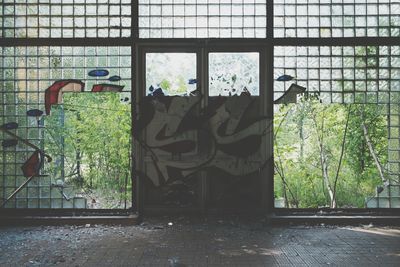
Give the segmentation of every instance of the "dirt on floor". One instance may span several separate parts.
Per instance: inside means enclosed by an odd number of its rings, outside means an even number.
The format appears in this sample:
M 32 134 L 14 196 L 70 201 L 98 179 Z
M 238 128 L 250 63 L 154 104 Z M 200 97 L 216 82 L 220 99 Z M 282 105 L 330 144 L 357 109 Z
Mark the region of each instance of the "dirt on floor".
M 377 227 L 370 225 L 355 227 L 314 226 L 270 227 L 261 219 L 213 218 L 160 217 L 147 219 L 138 226 L 105 226 L 101 225 L 22 227 L 0 227 L 0 266 L 154 266 L 321 266 L 325 265 L 346 266 L 400 266 L 400 227 Z

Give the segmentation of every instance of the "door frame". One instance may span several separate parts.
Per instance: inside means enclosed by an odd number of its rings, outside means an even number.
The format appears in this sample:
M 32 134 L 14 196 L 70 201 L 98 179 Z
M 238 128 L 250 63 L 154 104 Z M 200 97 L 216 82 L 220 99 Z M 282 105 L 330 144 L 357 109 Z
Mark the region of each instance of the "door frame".
M 271 45 L 266 46 L 259 43 L 250 41 L 246 42 L 235 43 L 228 40 L 210 40 L 208 39 L 183 42 L 168 42 L 166 39 L 163 43 L 159 42 L 143 42 L 135 46 L 136 64 L 137 68 L 134 74 L 135 80 L 135 90 L 132 90 L 132 111 L 135 119 L 138 111 L 137 107 L 142 98 L 145 96 L 146 86 L 146 53 L 186 53 L 197 53 L 197 75 L 198 85 L 205 97 L 202 99 L 201 106 L 204 107 L 207 103 L 207 98 L 209 94 L 208 81 L 209 76 L 208 57 L 209 53 L 218 52 L 259 52 L 259 96 L 261 100 L 262 115 L 273 121 L 273 75 L 269 66 L 273 58 L 273 53 L 271 53 Z M 136 205 L 136 209 L 141 215 L 144 212 L 190 212 L 213 213 L 213 210 L 207 210 L 206 203 L 208 196 L 208 187 L 206 175 L 201 174 L 201 185 L 200 204 L 199 209 L 169 210 L 166 208 L 151 208 L 145 207 L 145 191 L 144 184 L 135 172 L 135 176 L 134 202 Z M 274 203 L 273 168 L 273 134 L 271 133 L 267 138 L 267 144 L 265 150 L 267 160 L 266 165 L 260 174 L 262 177 L 262 197 L 261 210 L 256 212 L 266 214 L 272 212 Z M 142 149 L 134 149 L 135 166 L 141 166 L 144 162 L 144 157 Z M 133 141 L 135 147 L 139 147 L 136 141 Z M 135 127 L 133 119 L 132 130 Z M 271 132 L 273 132 L 273 125 L 271 125 Z

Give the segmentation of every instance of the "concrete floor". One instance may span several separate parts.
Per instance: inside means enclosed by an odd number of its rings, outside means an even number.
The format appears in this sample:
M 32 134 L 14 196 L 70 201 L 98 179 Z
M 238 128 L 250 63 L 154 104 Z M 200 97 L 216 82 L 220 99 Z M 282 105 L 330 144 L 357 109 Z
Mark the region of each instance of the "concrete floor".
M 375 227 L 371 225 L 355 227 L 309 226 L 267 227 L 261 219 L 242 219 L 226 218 L 200 219 L 180 217 L 147 218 L 140 226 L 106 226 L 92 225 L 80 226 L 12 227 L 0 228 L 0 266 L 173 266 L 320 266 L 324 265 L 345 266 L 400 266 L 400 228 L 392 227 Z

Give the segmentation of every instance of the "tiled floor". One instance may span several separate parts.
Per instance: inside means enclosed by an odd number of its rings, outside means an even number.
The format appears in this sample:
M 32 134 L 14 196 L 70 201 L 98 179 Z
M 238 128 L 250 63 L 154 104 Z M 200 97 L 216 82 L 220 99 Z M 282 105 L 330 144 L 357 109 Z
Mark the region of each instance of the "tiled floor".
M 295 226 L 291 227 L 267 227 L 262 220 L 252 219 L 207 219 L 167 218 L 151 218 L 139 226 L 98 226 L 74 227 L 70 226 L 56 227 L 15 227 L 0 228 L 0 266 L 180 266 L 320 266 L 324 265 L 345 266 L 400 266 L 400 228 L 390 227 L 375 227 L 371 225 L 356 227 Z

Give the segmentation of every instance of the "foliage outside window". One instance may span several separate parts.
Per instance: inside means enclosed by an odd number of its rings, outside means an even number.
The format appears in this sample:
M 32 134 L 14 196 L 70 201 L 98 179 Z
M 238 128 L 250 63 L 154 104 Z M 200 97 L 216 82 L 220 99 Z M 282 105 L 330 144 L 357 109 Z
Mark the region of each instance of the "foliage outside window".
M 191 92 L 195 91 L 197 82 L 196 78 L 197 74 L 196 63 L 196 53 L 146 53 L 146 95 L 153 94 L 157 89 L 165 95 L 190 95 Z

